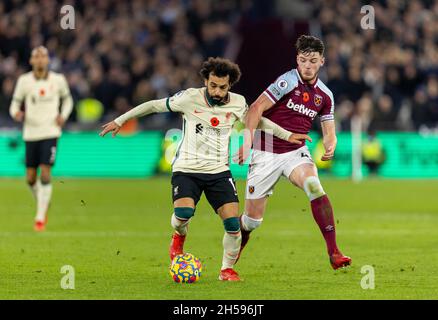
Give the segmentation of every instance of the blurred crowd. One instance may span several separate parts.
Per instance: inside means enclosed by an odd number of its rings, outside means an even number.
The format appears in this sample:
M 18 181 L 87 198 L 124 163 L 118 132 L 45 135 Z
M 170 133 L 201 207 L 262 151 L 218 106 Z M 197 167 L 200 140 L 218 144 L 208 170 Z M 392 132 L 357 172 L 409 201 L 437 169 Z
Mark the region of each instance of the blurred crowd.
M 356 115 L 360 116 L 365 130 L 371 131 L 388 130 L 412 130 L 427 131 L 438 129 L 438 0 L 392 0 L 364 2 L 353 0 L 340 1 L 320 0 L 315 3 L 314 16 L 319 23 L 319 28 L 326 45 L 326 77 L 330 89 L 335 93 L 337 118 L 342 130 L 350 130 L 351 116 Z M 361 29 L 361 21 L 366 14 L 361 12 L 361 5 L 369 4 L 374 8 L 375 20 L 375 29 Z
M 60 11 L 62 2 L 53 0 L 28 1 L 23 0 L 0 1 L 0 118 L 9 118 L 7 111 L 16 80 L 20 74 L 29 70 L 28 61 L 31 48 L 43 44 L 47 46 L 51 57 L 51 69 L 64 73 L 67 77 L 76 106 L 83 98 L 95 98 L 103 108 L 103 121 L 110 119 L 147 100 L 166 97 L 186 87 L 198 87 L 202 85 L 198 72 L 203 59 L 210 56 L 222 56 L 233 30 L 233 25 L 240 12 L 245 11 L 250 1 L 223 0 L 219 1 L 199 0 L 137 0 L 129 1 L 107 0 L 84 0 L 68 1 L 75 9 L 75 30 L 63 30 L 60 26 Z M 171 122 L 177 115 L 163 114 L 148 120 L 149 127 Z M 82 121 L 78 112 L 74 112 L 69 123 Z M 87 103 L 91 108 L 97 104 Z M 100 110 L 93 113 L 101 114 Z
M 225 55 L 240 15 L 248 10 L 256 0 L 138 0 L 128 1 L 106 0 L 78 0 L 69 2 L 75 9 L 75 30 L 62 30 L 59 24 L 62 1 L 48 0 L 31 1 L 21 0 L 0 1 L 0 126 L 9 120 L 8 109 L 15 83 L 19 75 L 29 70 L 28 61 L 31 48 L 41 44 L 47 45 L 51 56 L 51 69 L 62 72 L 66 75 L 77 107 L 86 98 L 95 99 L 103 109 L 97 113 L 100 122 L 108 120 L 147 100 L 166 97 L 184 88 L 203 85 L 197 72 L 204 58 Z M 366 3 L 355 0 L 314 0 L 310 31 L 323 38 L 326 45 L 326 65 L 321 76 L 335 95 L 338 128 L 349 131 L 352 115 L 360 116 L 365 130 L 433 130 L 438 124 L 438 0 L 383 0 Z M 165 124 L 172 127 L 172 121 L 179 121 L 175 114 L 162 114 L 140 120 L 148 128 L 159 128 Z M 375 29 L 361 29 L 361 5 L 370 4 L 375 11 Z M 77 124 L 87 118 L 76 109 L 68 123 Z

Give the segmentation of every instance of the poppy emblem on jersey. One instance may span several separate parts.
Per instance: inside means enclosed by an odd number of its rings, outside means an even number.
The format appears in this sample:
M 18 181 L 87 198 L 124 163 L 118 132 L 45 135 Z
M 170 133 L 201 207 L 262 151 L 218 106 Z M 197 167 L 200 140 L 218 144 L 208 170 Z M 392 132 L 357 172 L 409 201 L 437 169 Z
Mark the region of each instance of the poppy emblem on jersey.
M 309 93 L 308 92 L 304 92 L 303 95 L 303 102 L 308 102 L 310 99 Z
M 315 105 L 319 107 L 321 105 L 323 97 L 317 94 L 314 97 L 314 101 Z
M 212 118 L 211 118 L 210 122 L 213 127 L 214 127 L 218 126 L 220 122 L 219 122 L 218 118 L 214 117 Z
M 250 194 L 254 193 L 255 189 L 255 187 L 253 186 L 249 186 L 248 190 Z
M 39 91 L 40 95 L 40 96 L 44 96 L 45 94 L 45 90 L 44 89 L 40 89 L 40 93 Z

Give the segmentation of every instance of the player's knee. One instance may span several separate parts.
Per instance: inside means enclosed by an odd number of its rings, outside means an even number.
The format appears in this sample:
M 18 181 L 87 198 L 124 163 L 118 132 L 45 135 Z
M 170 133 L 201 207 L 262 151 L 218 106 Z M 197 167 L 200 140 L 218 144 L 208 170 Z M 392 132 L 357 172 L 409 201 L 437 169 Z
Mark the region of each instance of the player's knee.
M 227 233 L 238 234 L 240 233 L 240 225 L 239 218 L 237 217 L 231 217 L 224 220 L 223 219 L 224 228 Z
M 26 180 L 27 184 L 31 187 L 33 187 L 35 185 L 36 181 L 36 177 L 27 177 Z
M 243 230 L 248 231 L 252 231 L 260 226 L 263 220 L 263 218 L 257 219 L 249 217 L 248 215 L 244 213 L 241 217 L 241 225 Z
M 45 176 L 41 176 L 40 180 L 42 185 L 47 185 L 51 183 L 51 179 L 49 175 L 49 177 Z
M 314 176 L 310 176 L 305 179 L 303 186 L 304 190 L 311 201 L 320 197 L 324 195 L 325 193 L 318 177 Z
M 177 207 L 175 208 L 174 209 L 174 214 L 177 219 L 184 221 L 188 220 L 194 215 L 195 209 L 190 207 Z

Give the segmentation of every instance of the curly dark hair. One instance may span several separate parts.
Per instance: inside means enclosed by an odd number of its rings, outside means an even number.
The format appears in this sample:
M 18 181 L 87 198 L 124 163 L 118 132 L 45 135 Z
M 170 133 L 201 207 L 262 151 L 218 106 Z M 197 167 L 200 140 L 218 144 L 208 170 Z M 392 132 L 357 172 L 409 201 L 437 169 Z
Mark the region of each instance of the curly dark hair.
M 313 36 L 307 35 L 301 35 L 296 42 L 296 49 L 298 53 L 302 53 L 307 54 L 311 52 L 318 52 L 322 55 L 324 54 L 325 46 L 324 48 L 324 43 L 318 38 Z
M 211 57 L 207 59 L 209 60 L 203 62 L 200 72 L 200 74 L 205 80 L 209 80 L 210 73 L 218 77 L 224 77 L 229 76 L 229 81 L 231 86 L 238 82 L 241 76 L 241 72 L 239 66 L 228 59 L 217 57 L 215 58 Z

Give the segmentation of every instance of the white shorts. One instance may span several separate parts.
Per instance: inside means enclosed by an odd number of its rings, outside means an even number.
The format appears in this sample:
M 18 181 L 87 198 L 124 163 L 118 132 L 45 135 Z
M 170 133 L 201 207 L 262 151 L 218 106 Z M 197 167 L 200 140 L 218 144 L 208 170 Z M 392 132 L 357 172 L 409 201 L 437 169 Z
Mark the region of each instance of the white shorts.
M 254 150 L 252 156 L 248 172 L 246 190 L 246 199 L 259 199 L 273 194 L 274 187 L 282 175 L 288 178 L 294 169 L 301 164 L 315 164 L 306 145 L 296 150 L 290 152 L 279 154 L 258 150 Z

